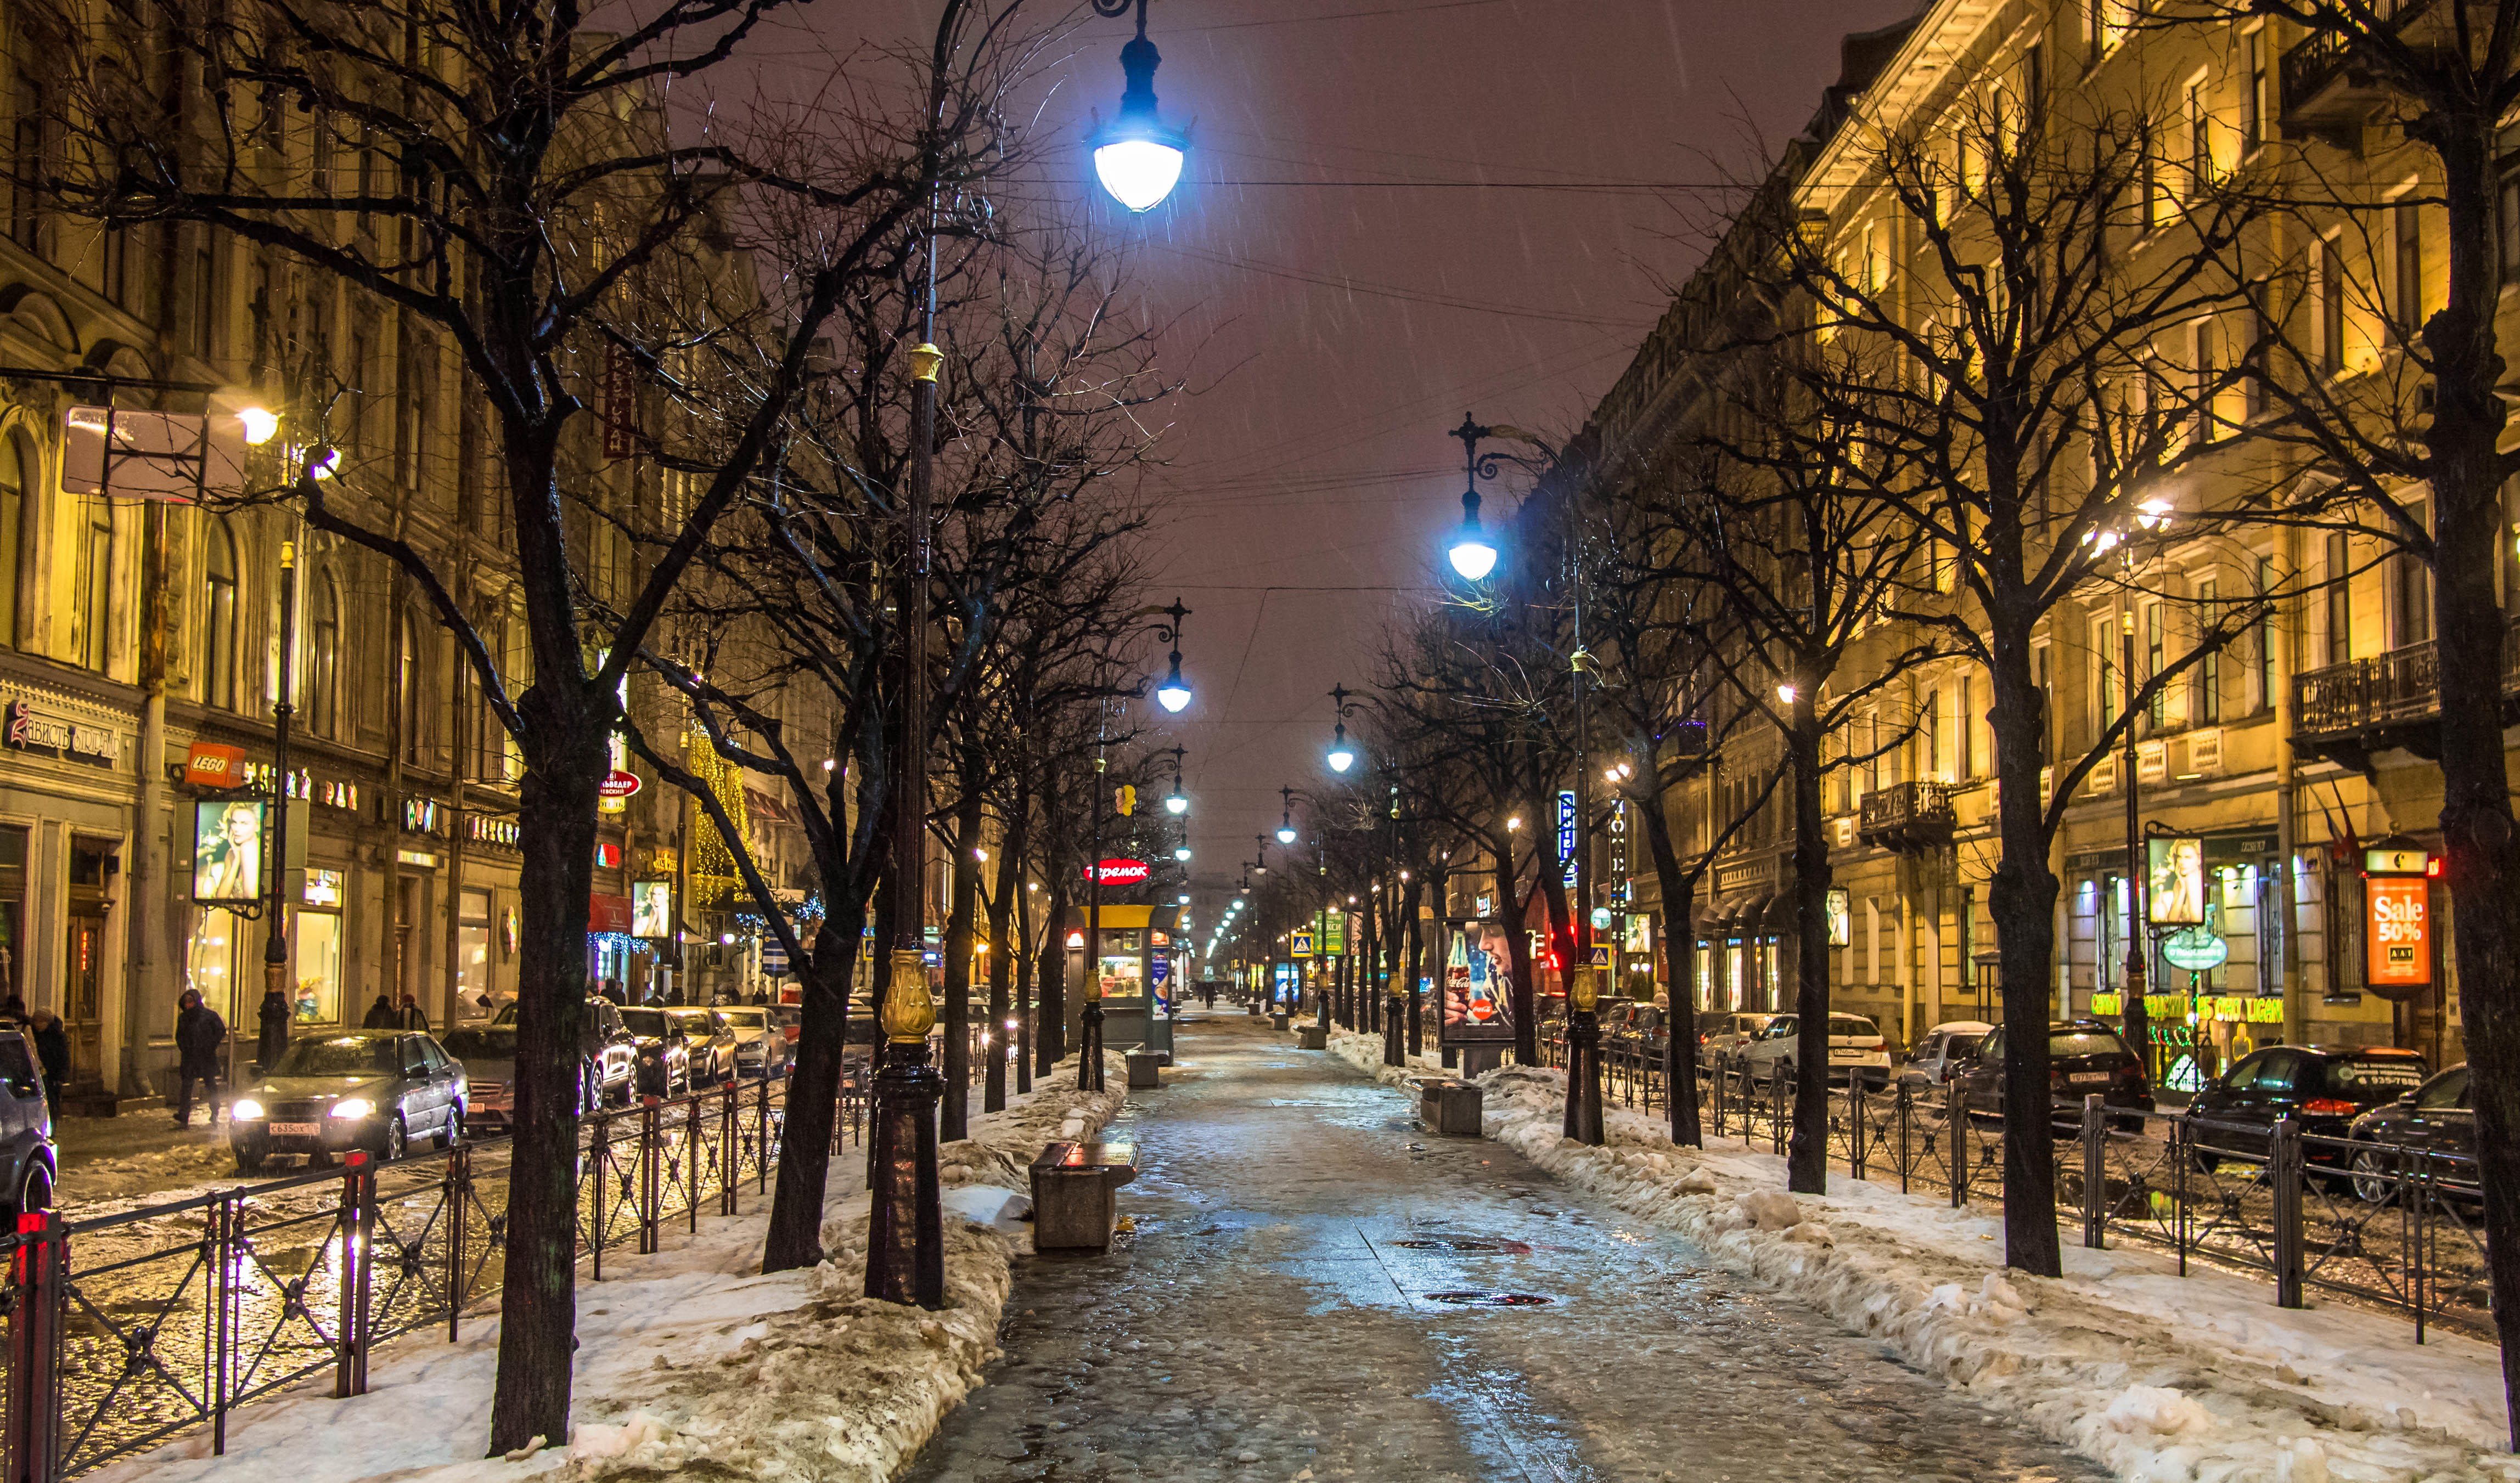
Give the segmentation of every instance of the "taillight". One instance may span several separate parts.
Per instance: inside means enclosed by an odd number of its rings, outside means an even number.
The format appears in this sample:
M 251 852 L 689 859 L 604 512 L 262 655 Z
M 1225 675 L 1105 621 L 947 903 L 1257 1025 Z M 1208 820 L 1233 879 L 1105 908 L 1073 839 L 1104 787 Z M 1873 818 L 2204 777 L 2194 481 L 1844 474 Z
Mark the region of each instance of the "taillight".
M 2303 1104 L 2302 1111 L 2312 1115 L 2351 1115 L 2359 1110 L 2358 1104 L 2348 1100 L 2326 1098 L 2311 1099 Z

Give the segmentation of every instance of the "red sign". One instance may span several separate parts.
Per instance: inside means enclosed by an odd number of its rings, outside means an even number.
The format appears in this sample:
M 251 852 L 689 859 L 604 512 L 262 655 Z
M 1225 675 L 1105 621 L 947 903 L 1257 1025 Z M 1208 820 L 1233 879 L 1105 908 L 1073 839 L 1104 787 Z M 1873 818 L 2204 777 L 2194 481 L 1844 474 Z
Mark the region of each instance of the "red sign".
M 634 773 L 616 769 L 609 772 L 598 788 L 602 796 L 608 798 L 625 798 L 638 792 L 642 786 L 641 781 Z
M 627 896 L 603 893 L 590 893 L 588 931 L 602 933 L 629 934 L 633 923 L 632 904 Z
M 1094 869 L 1095 877 L 1102 884 L 1123 884 L 1143 882 L 1150 876 L 1150 869 L 1147 862 L 1135 859 L 1113 858 L 1101 861 Z
M 232 745 L 196 742 L 189 748 L 184 782 L 195 786 L 218 788 L 237 786 L 243 780 L 244 750 Z
M 2419 876 L 2376 876 L 2367 877 L 2366 985 L 2375 989 L 2419 988 L 2432 982 L 2428 936 L 2429 879 Z

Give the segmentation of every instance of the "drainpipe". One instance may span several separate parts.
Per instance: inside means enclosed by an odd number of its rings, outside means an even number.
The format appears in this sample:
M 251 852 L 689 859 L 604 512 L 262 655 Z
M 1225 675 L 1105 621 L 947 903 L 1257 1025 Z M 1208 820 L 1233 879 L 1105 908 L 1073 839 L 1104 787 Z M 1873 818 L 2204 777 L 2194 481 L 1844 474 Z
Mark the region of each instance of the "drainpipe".
M 2278 843 L 2273 897 L 2279 916 L 2278 933 L 2284 1042 L 2296 1045 L 2308 1043 L 2308 1010 L 2303 989 L 2294 880 L 2297 849 L 2295 757 L 2290 742 L 2297 723 L 2292 676 L 2299 672 L 2299 648 L 2305 615 L 2297 595 L 2288 609 L 2279 605 L 2269 626 L 2275 652 L 2270 672 L 2275 681 L 2272 701 L 2276 716 L 2275 765 Z M 2289 525 L 2278 528 L 2278 572 L 2299 571 L 2299 531 Z M 2331 965 L 2336 957 L 2332 940 L 2327 946 Z M 2265 940 L 2265 923 L 2258 923 L 2260 942 Z

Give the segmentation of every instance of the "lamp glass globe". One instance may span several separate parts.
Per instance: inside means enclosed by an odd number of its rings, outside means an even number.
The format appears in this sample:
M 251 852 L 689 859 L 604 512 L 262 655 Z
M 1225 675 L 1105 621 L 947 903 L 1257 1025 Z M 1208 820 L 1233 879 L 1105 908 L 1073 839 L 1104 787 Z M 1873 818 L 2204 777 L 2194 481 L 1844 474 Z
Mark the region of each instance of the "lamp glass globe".
M 1186 814 L 1190 801 L 1183 795 L 1177 792 L 1167 796 L 1166 807 L 1168 812 L 1175 815 Z
M 1475 581 L 1484 579 L 1495 567 L 1498 558 L 1497 549 L 1475 531 L 1466 534 L 1450 549 L 1449 558 L 1456 571 L 1466 580 Z
M 1101 145 L 1093 152 L 1097 175 L 1106 191 L 1132 212 L 1145 212 L 1162 202 L 1177 184 L 1184 165 L 1184 152 L 1174 145 L 1153 139 L 1117 139 Z
M 1282 827 L 1276 832 L 1278 840 L 1282 844 L 1291 844 L 1296 841 L 1297 831 L 1290 827 Z
M 1178 714 L 1189 704 L 1192 697 L 1192 692 L 1186 684 L 1168 683 L 1156 691 L 1156 698 L 1166 711 Z
M 1354 752 L 1344 747 L 1334 747 L 1328 755 L 1327 759 L 1333 772 L 1344 773 L 1354 762 Z

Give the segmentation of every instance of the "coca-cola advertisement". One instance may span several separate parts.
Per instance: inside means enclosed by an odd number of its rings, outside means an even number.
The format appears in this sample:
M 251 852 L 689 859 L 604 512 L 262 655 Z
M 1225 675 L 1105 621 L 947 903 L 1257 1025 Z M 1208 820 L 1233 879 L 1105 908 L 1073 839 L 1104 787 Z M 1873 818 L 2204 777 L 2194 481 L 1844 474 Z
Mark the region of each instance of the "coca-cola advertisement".
M 1511 1005 L 1511 963 L 1505 923 L 1491 921 L 1457 921 L 1449 923 L 1443 986 L 1440 1044 L 1449 1048 L 1511 1043 L 1514 1038 Z

